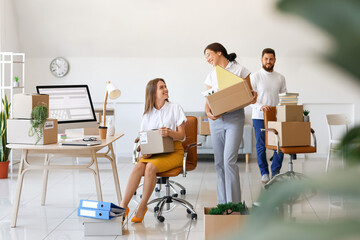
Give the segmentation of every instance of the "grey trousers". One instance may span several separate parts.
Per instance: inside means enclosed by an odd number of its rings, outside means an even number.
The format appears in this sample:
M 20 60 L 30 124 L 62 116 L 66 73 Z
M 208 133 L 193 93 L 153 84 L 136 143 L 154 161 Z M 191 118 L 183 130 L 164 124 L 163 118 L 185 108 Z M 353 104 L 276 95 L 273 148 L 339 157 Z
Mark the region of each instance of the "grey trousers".
M 225 114 L 220 118 L 214 121 L 209 119 L 210 123 L 211 138 L 214 151 L 215 165 L 217 173 L 217 191 L 218 203 L 226 203 L 230 202 L 237 203 L 241 201 L 240 179 L 239 174 L 239 169 L 236 163 L 237 161 L 239 147 L 242 140 L 244 123 L 245 118 L 244 109 L 240 109 L 233 112 Z

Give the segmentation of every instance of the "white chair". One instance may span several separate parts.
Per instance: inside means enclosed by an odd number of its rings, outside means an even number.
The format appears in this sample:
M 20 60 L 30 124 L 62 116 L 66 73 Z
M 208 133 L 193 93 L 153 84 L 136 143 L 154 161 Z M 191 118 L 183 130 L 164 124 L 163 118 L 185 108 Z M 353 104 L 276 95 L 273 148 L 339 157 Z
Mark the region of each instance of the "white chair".
M 340 143 L 341 139 L 338 137 L 341 137 L 341 133 L 340 135 L 339 132 L 340 130 L 343 134 L 347 133 L 348 129 L 348 123 L 344 114 L 330 114 L 326 115 L 328 125 L 329 139 L 329 146 L 327 160 L 326 165 L 325 172 L 328 172 L 329 164 L 330 164 L 331 152 L 335 150 L 336 150 L 336 146 Z M 334 133 L 337 129 L 336 133 L 338 133 L 336 137 Z M 344 164 L 343 158 L 342 160 L 342 164 Z

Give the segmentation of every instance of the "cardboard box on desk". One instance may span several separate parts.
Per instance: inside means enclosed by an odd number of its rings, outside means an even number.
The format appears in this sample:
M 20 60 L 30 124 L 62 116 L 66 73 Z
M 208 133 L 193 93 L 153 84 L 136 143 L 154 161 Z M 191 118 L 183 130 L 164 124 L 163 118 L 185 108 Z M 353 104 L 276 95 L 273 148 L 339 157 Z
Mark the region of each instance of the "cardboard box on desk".
M 204 227 L 205 239 L 217 239 L 226 237 L 227 234 L 231 234 L 232 232 L 236 232 L 240 229 L 242 224 L 247 220 L 248 215 L 233 214 L 229 215 L 210 215 L 208 214 L 211 208 L 209 207 L 204 207 Z
M 49 117 L 49 95 L 45 94 L 14 94 L 13 99 L 13 110 L 12 114 L 13 118 L 18 119 L 30 119 L 32 110 L 35 106 L 41 105 L 45 105 L 48 108 L 47 113 Z
M 25 144 L 35 144 L 37 140 L 36 134 L 30 138 L 29 134 L 29 130 L 31 126 L 30 119 L 7 119 L 7 143 Z M 58 127 L 57 119 L 47 119 L 43 128 L 43 135 L 42 139 L 37 144 L 50 144 L 57 143 L 57 139 Z
M 141 154 L 155 154 L 173 152 L 174 150 L 174 143 L 172 138 L 168 137 L 163 137 L 159 134 L 158 130 L 151 130 L 153 131 L 148 131 L 140 132 L 140 140 Z
M 273 129 L 277 130 L 279 138 L 279 145 L 283 147 L 302 146 L 309 146 L 311 143 L 311 135 L 310 122 L 286 122 L 268 121 L 268 129 L 274 128 Z M 272 146 L 276 146 L 276 138 L 274 133 L 268 132 L 267 136 L 268 144 Z
M 199 118 L 198 116 L 199 130 L 199 134 L 202 135 L 210 135 L 210 132 L 209 121 L 208 117 L 204 116 L 200 116 Z
M 224 113 L 231 112 L 238 109 L 243 108 L 249 105 L 252 100 L 252 95 L 249 87 L 246 81 L 242 81 L 231 86 L 207 96 L 206 95 L 206 100 L 214 116 L 218 116 Z
M 88 218 L 82 218 L 84 229 L 84 236 L 111 236 L 122 235 L 122 221 L 123 217 L 116 217 L 109 220 L 98 219 Z
M 276 117 L 278 122 L 291 122 L 289 121 L 296 122 L 303 122 L 303 105 L 283 105 L 281 106 L 276 106 Z

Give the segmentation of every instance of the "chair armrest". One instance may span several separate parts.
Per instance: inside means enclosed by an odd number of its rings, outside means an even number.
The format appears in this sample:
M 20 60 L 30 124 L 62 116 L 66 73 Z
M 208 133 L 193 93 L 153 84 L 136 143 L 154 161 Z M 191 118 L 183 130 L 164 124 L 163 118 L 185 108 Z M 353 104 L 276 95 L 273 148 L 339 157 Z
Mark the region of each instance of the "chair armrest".
M 272 128 L 268 128 L 266 129 L 261 129 L 262 132 L 271 132 L 275 134 L 277 146 L 277 153 L 281 152 L 280 151 L 279 146 L 279 139 L 277 130 Z
M 316 139 L 315 132 L 311 127 L 311 132 L 314 143 L 315 150 L 317 150 L 317 143 Z
M 192 143 L 187 145 L 184 151 L 183 164 L 183 177 L 186 177 L 187 172 L 186 171 L 186 163 L 187 155 L 189 150 L 194 147 L 200 146 L 203 144 L 200 142 L 196 142 L 198 143 Z

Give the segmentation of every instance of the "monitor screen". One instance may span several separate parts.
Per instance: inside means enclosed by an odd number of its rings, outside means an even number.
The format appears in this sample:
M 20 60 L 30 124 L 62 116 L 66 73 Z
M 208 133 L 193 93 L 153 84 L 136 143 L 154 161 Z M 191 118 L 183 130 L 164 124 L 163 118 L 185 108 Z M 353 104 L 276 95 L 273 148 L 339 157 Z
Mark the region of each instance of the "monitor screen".
M 89 127 L 88 123 L 94 123 L 96 127 L 96 117 L 89 90 L 87 85 L 51 85 L 47 86 L 36 86 L 37 92 L 40 94 L 49 94 L 49 118 L 53 118 L 58 120 L 59 126 L 62 124 L 66 124 L 70 128 L 74 128 Z M 68 124 L 73 123 L 73 126 Z

